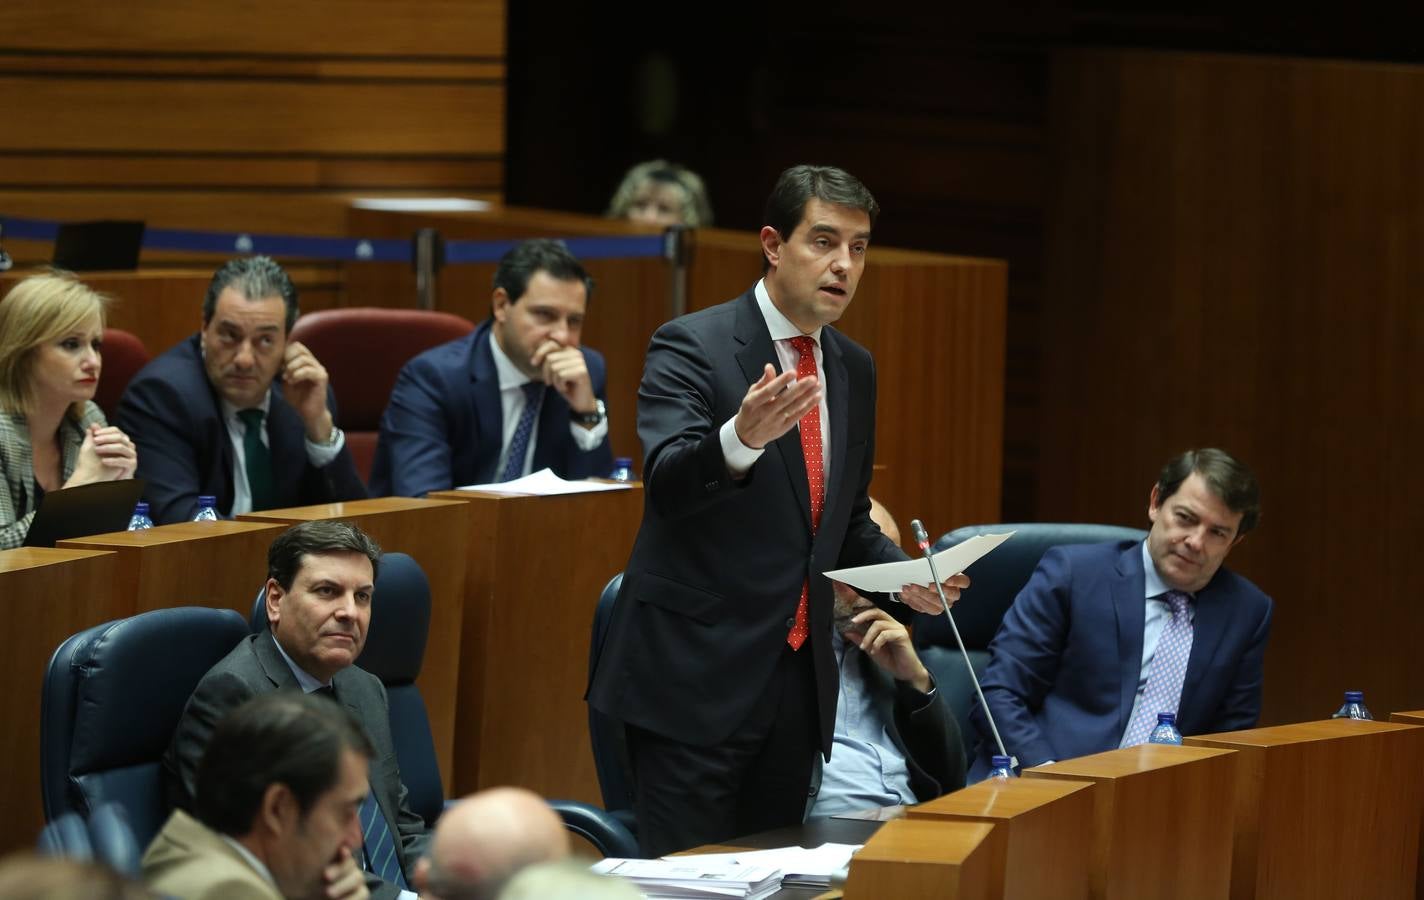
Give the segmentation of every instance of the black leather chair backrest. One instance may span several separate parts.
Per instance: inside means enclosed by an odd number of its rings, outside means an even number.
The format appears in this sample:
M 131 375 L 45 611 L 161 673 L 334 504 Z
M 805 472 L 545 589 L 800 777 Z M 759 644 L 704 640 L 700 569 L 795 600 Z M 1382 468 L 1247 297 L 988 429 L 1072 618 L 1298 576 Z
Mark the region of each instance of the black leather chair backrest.
M 958 544 L 974 536 L 1014 531 L 1015 535 L 965 570 L 972 583 L 952 610 L 974 673 L 981 675 L 989 660 L 988 648 L 1014 598 L 1027 582 L 1045 551 L 1057 545 L 1143 539 L 1145 531 L 1109 525 L 1066 523 L 1020 523 L 967 526 L 943 535 L 934 545 L 935 552 Z M 934 616 L 916 613 L 913 626 L 914 641 L 926 666 L 931 670 L 959 724 L 968 756 L 972 760 L 978 736 L 969 715 L 977 698 L 949 624 L 942 613 Z
M 356 665 L 379 678 L 387 690 L 390 725 L 403 782 L 407 789 L 410 808 L 432 826 L 444 808 L 443 785 L 438 767 L 426 706 L 415 682 L 422 668 L 431 612 L 431 597 L 428 579 L 419 564 L 407 554 L 392 552 L 382 555 L 375 581 L 371 621 L 365 645 Z M 265 588 L 258 591 L 249 623 L 254 634 L 268 629 Z
M 602 794 L 604 807 L 632 830 L 633 795 L 631 782 L 626 769 L 626 742 L 622 723 L 596 710 L 589 705 L 589 729 L 596 770 Z M 613 612 L 624 574 L 618 573 L 613 576 L 601 592 L 596 608 L 591 636 L 589 660 L 589 674 L 591 678 L 610 626 Z
M 198 681 L 248 633 L 242 619 L 233 611 L 194 607 L 155 610 L 87 629 L 65 640 L 52 656 L 44 678 L 41 711 L 41 792 L 47 821 L 71 811 L 86 817 L 104 803 L 119 803 L 128 813 L 136 842 L 145 847 L 169 813 L 160 762 L 187 701 Z

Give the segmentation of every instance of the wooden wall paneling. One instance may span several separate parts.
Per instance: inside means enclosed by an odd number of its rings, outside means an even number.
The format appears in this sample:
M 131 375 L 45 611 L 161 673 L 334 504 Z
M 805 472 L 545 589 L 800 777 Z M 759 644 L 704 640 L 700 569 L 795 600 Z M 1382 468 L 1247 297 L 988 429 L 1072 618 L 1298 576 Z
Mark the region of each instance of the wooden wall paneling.
M 1412 637 L 1424 628 L 1424 610 L 1414 600 L 1413 536 L 1424 532 L 1424 476 L 1412 456 L 1424 433 L 1424 395 L 1414 388 L 1413 362 L 1424 350 L 1424 263 L 1414 249 L 1424 238 L 1424 190 L 1414 165 L 1424 150 L 1424 67 L 1158 53 L 1086 51 L 1059 56 L 1053 70 L 1057 193 L 1050 212 L 1049 288 L 1044 315 L 1039 519 L 1141 524 L 1156 469 L 1171 455 L 1191 446 L 1226 446 L 1255 468 L 1263 487 L 1263 522 L 1228 561 L 1277 599 L 1266 666 L 1263 724 L 1328 715 L 1345 688 L 1360 688 L 1382 709 L 1417 706 L 1420 689 Z M 1370 610 L 1361 620 L 1342 593 Z
M 333 520 L 347 521 L 363 529 L 386 551 L 410 554 L 425 572 L 430 584 L 432 607 L 425 654 L 417 685 L 427 706 L 434 746 L 448 793 L 465 761 L 455 757 L 456 699 L 462 655 L 461 632 L 465 578 L 466 510 L 460 502 L 391 497 L 242 514 L 239 520 L 287 525 L 308 521 Z M 371 627 L 379 627 L 380 596 L 376 596 Z
M 0 626 L 12 639 L 0 661 L 0 677 L 6 688 L 0 695 L 0 720 L 6 724 L 0 739 L 0 806 L 0 853 L 32 848 L 44 822 L 39 781 L 41 687 L 50 656 L 67 637 L 86 628 L 132 614 L 132 601 L 114 590 L 116 556 L 112 553 L 63 549 L 23 548 L 0 552 Z
M 72 0 L 63 4 L 11 3 L 0 8 L 0 50 L 15 48 L 69 52 L 92 52 L 123 48 L 136 53 L 169 54 L 205 53 L 250 56 L 309 56 L 317 49 L 333 56 L 504 57 L 506 8 L 503 0 L 409 0 L 395 6 L 378 0 L 251 0 L 239 6 L 195 5 L 178 0 L 152 0 L 128 9 L 95 0 Z

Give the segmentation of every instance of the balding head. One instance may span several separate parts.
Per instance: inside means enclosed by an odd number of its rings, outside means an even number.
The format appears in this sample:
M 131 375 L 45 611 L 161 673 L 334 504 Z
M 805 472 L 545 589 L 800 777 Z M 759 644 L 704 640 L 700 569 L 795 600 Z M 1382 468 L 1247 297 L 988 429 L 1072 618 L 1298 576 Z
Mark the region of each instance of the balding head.
M 416 883 L 422 896 L 439 900 L 480 900 L 494 897 L 506 879 L 529 864 L 560 859 L 569 854 L 568 836 L 559 817 L 539 795 L 521 788 L 503 787 L 479 792 L 460 801 L 444 812 L 437 824 L 427 857 L 416 867 Z

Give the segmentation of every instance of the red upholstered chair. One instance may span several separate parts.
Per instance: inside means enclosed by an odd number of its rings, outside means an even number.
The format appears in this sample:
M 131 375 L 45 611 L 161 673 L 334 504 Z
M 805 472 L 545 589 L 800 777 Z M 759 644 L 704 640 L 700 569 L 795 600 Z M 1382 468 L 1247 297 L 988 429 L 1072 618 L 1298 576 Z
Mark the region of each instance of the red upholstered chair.
M 475 326 L 468 320 L 450 313 L 404 309 L 359 307 L 318 311 L 300 316 L 293 328 L 290 338 L 306 345 L 327 370 L 338 404 L 340 421 L 358 471 L 363 479 L 369 479 L 382 415 L 402 365 L 425 350 L 468 334 Z
M 103 335 L 102 366 L 95 399 L 109 421 L 113 421 L 121 395 L 131 379 L 151 358 L 144 344 L 136 335 L 120 329 L 106 328 Z

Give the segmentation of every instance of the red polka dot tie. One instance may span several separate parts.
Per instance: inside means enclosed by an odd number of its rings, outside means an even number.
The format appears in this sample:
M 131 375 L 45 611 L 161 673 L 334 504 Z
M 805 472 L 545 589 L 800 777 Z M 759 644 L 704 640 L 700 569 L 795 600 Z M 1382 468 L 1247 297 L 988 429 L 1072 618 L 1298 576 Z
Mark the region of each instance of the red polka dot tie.
M 802 417 L 799 423 L 800 440 L 807 470 L 813 535 L 818 526 L 824 504 L 824 471 L 820 411 L 818 404 Z M 790 342 L 799 354 L 796 375 L 798 380 L 818 377 L 818 371 L 814 354 L 815 341 L 807 335 L 790 338 Z M 808 634 L 809 581 L 803 583 L 794 623 L 787 636 L 787 642 L 796 651 L 803 645 Z

